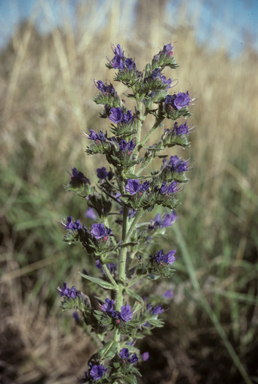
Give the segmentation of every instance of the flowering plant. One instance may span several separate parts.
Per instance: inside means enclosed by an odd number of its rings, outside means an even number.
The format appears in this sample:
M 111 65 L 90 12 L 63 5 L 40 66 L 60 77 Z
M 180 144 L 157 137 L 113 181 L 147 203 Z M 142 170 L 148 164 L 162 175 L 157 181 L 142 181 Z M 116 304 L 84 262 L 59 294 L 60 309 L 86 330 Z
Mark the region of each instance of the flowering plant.
M 161 72 L 167 67 L 174 69 L 178 67 L 173 56 L 173 46 L 168 44 L 153 58 L 151 64 L 147 64 L 144 71 L 139 71 L 133 59 L 126 57 L 119 43 L 113 50 L 115 56 L 105 65 L 111 69 L 118 69 L 114 80 L 123 83 L 131 90 L 126 96 L 136 102 L 135 111 L 128 110 L 121 100 L 112 84 L 105 84 L 100 80 L 94 82 L 100 93 L 93 101 L 104 106 L 101 117 L 110 120 L 110 134 L 90 129 L 85 135 L 90 141 L 86 151 L 88 155 L 103 154 L 110 165 L 109 171 L 105 167 L 97 168 L 96 173 L 99 180 L 96 186 L 92 186 L 88 178 L 74 167 L 69 184 L 65 187 L 67 191 L 73 191 L 85 200 L 89 206 L 85 216 L 96 221 L 89 229 L 71 216 L 63 224 L 68 232 L 63 240 L 70 244 L 80 241 L 90 257 L 94 258 L 102 276 L 98 278 L 90 275 L 84 270 L 81 276 L 87 280 L 97 296 L 98 307 L 91 304 L 89 297 L 77 290 L 74 285 L 70 290 L 65 282 L 62 288 L 58 288 L 62 298 L 61 308 L 66 309 L 76 309 L 74 317 L 86 332 L 89 326 L 99 340 L 99 350 L 89 359 L 88 370 L 79 381 L 83 383 L 137 383 L 135 375 L 140 375 L 137 364 L 148 359 L 149 352 L 140 353 L 137 347 L 137 340 L 141 339 L 155 327 L 162 327 L 164 323 L 159 316 L 166 310 L 165 305 L 166 299 L 173 297 L 171 290 L 166 291 L 158 306 L 145 302 L 141 295 L 141 283 L 145 284 L 161 277 L 169 278 L 174 270 L 173 265 L 176 260 L 175 250 L 160 250 L 151 254 L 146 251 L 158 236 L 164 235 L 166 228 L 172 226 L 176 219 L 175 207 L 180 203 L 176 196 L 188 180 L 186 173 L 190 168 L 189 162 L 181 159 L 175 155 L 169 156 L 160 154 L 163 150 L 178 145 L 184 148 L 189 146 L 188 136 L 193 128 L 175 121 L 180 117 L 187 118 L 191 115 L 187 107 L 193 103 L 188 92 L 169 95 L 168 90 L 177 84 Z M 165 118 L 174 121 L 172 128 L 166 128 L 157 143 L 146 145 L 153 132 L 158 129 Z M 139 221 L 145 211 L 151 212 L 157 204 L 169 210 L 162 215 L 158 214 L 147 223 Z M 146 136 L 142 137 L 142 129 L 145 119 L 149 114 L 156 120 Z M 156 158 L 163 159 L 159 169 L 143 175 L 143 170 Z

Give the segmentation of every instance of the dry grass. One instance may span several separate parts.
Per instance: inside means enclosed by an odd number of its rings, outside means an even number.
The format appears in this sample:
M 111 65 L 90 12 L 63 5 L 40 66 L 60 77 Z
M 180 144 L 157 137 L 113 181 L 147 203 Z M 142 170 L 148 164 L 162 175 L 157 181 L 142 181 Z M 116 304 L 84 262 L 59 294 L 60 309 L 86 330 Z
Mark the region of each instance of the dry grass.
M 219 292 L 236 292 L 255 298 L 257 291 L 256 271 L 251 269 L 257 260 L 257 221 L 258 187 L 256 173 L 258 158 L 256 143 L 258 120 L 257 110 L 258 94 L 257 54 L 248 47 L 238 60 L 230 60 L 223 49 L 210 54 L 207 46 L 197 46 L 193 31 L 185 26 L 173 30 L 162 21 L 166 2 L 152 2 L 147 11 L 138 1 L 138 17 L 132 29 L 132 19 L 119 19 L 122 12 L 130 11 L 129 2 L 105 2 L 102 11 L 108 21 L 93 33 L 93 26 L 99 14 L 93 2 L 87 1 L 85 8 L 78 9 L 78 21 L 75 32 L 68 19 L 63 29 L 55 29 L 45 37 L 39 36 L 31 22 L 23 24 L 1 54 L 0 80 L 1 142 L 0 154 L 3 188 L 0 223 L 2 240 L 0 262 L 2 269 L 0 280 L 1 305 L 0 332 L 1 337 L 0 358 L 0 377 L 4 384 L 47 383 L 69 383 L 85 369 L 87 358 L 93 350 L 90 340 L 73 326 L 70 334 L 70 319 L 60 314 L 54 287 L 65 279 L 69 282 L 80 284 L 77 271 L 82 268 L 79 250 L 64 247 L 61 242 L 62 231 L 57 224 L 60 218 L 69 214 L 82 218 L 85 207 L 78 206 L 71 195 L 62 191 L 61 186 L 66 182 L 65 169 L 76 166 L 89 175 L 92 168 L 98 167 L 98 159 L 82 155 L 88 142 L 81 139 L 81 131 L 89 128 L 106 130 L 106 121 L 97 118 L 101 108 L 93 104 L 92 97 L 97 94 L 92 79 L 112 80 L 113 72 L 104 68 L 105 56 L 111 57 L 110 43 L 120 43 L 141 69 L 165 43 L 177 41 L 175 56 L 181 68 L 172 75 L 180 80 L 176 90 L 188 90 L 198 98 L 191 121 L 197 128 L 192 135 L 192 147 L 185 153 L 178 151 L 181 156 L 193 159 L 195 167 L 191 175 L 191 183 L 185 189 L 180 210 L 185 235 L 193 258 L 196 274 L 240 356 L 244 359 L 257 345 L 252 341 L 257 333 L 257 307 L 254 302 L 240 306 L 238 299 L 223 299 Z M 210 355 L 211 346 L 202 349 L 203 338 L 197 324 L 199 320 L 205 335 L 216 335 L 192 299 L 183 304 L 189 283 L 186 269 L 181 265 L 174 281 L 176 292 L 173 312 L 177 312 L 177 319 L 168 321 L 167 334 L 172 336 L 171 348 L 164 335 L 156 335 L 162 340 L 159 348 L 166 350 L 166 377 L 154 376 L 162 383 L 168 382 L 172 372 L 171 383 L 216 383 L 223 379 L 215 375 L 208 380 L 208 373 L 194 366 L 200 357 L 197 352 L 189 357 L 188 351 L 200 348 L 203 361 Z M 52 10 L 46 3 L 41 4 L 47 21 Z M 187 6 L 186 0 L 179 16 L 183 21 Z M 116 90 L 121 94 L 125 89 L 119 84 Z M 198 19 L 198 8 L 192 17 Z M 130 29 L 130 43 L 126 38 Z M 88 20 L 85 26 L 84 17 Z

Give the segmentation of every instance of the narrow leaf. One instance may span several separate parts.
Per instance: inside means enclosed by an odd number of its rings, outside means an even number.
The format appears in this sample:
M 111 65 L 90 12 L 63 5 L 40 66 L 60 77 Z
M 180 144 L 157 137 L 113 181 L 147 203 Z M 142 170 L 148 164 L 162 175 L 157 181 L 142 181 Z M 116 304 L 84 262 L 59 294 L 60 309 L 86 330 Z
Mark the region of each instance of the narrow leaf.
M 97 278 L 93 277 L 80 273 L 82 277 L 88 280 L 89 280 L 94 283 L 99 285 L 100 286 L 105 289 L 113 290 L 117 290 L 117 288 L 112 285 L 112 284 Z

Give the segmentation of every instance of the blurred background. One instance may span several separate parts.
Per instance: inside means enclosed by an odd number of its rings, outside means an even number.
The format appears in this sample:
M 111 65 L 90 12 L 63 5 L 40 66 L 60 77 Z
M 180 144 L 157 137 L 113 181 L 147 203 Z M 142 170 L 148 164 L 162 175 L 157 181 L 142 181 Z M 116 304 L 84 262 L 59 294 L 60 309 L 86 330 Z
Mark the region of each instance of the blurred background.
M 191 180 L 180 196 L 182 203 L 177 212 L 180 217 L 177 227 L 168 231 L 167 248 L 172 244 L 181 258 L 175 263 L 177 271 L 164 289 L 171 288 L 175 294 L 169 303 L 169 310 L 164 316 L 166 327 L 158 330 L 141 344 L 141 350 L 150 352 L 150 360 L 142 365 L 143 377 L 139 383 L 184 384 L 234 384 L 258 382 L 258 308 L 257 304 L 258 240 L 258 184 L 257 177 L 258 151 L 257 139 L 258 129 L 258 42 L 258 4 L 256 0 L 209 0 L 158 0 L 154 1 L 138 0 L 48 0 L 0 1 L 0 170 L 1 174 L 0 215 L 0 382 L 6 384 L 71 384 L 87 369 L 87 360 L 94 351 L 94 345 L 75 324 L 71 313 L 62 313 L 56 287 L 65 281 L 81 290 L 82 284 L 78 273 L 83 268 L 94 272 L 94 265 L 82 252 L 81 246 L 69 246 L 62 242 L 64 231 L 58 220 L 71 215 L 87 224 L 83 202 L 62 188 L 70 180 L 66 171 L 75 166 L 94 181 L 96 177 L 92 170 L 99 166 L 100 157 L 88 157 L 84 152 L 87 142 L 81 135 L 82 130 L 107 128 L 107 121 L 98 118 L 102 108 L 91 100 L 97 93 L 92 80 L 112 80 L 114 73 L 105 67 L 106 57 L 113 58 L 110 43 L 121 44 L 127 56 L 135 59 L 140 71 L 165 44 L 176 42 L 175 58 L 180 67 L 167 75 L 180 81 L 174 91 L 188 91 L 199 100 L 190 109 L 194 116 L 188 121 L 197 128 L 191 135 L 192 145 L 187 151 L 177 150 L 177 154 L 193 162 L 194 167 L 189 176 Z M 114 84 L 120 95 L 126 89 L 122 86 Z

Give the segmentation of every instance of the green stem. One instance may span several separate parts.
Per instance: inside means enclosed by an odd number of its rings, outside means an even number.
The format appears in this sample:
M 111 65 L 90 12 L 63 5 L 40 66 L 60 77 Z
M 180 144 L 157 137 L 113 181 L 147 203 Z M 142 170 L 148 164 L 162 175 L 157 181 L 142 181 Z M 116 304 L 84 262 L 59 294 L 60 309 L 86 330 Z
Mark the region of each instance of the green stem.
M 102 267 L 110 281 L 114 287 L 118 288 L 118 286 L 116 282 L 112 276 L 107 266 L 105 266 L 107 265 L 102 263 Z
M 131 235 L 131 234 L 137 223 L 139 219 L 142 215 L 144 210 L 140 209 L 139 210 L 136 214 L 132 223 L 124 240 L 124 243 L 126 243 Z
M 142 147 L 146 142 L 155 130 L 160 124 L 164 119 L 165 118 L 160 119 L 156 120 L 155 124 L 154 125 L 146 136 L 143 140 L 138 146 L 138 149 L 142 148 Z

